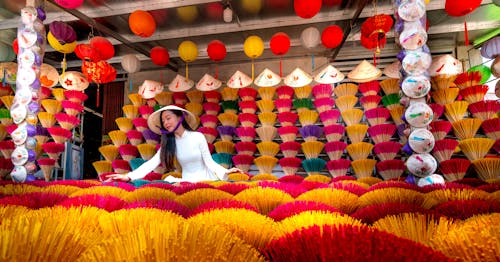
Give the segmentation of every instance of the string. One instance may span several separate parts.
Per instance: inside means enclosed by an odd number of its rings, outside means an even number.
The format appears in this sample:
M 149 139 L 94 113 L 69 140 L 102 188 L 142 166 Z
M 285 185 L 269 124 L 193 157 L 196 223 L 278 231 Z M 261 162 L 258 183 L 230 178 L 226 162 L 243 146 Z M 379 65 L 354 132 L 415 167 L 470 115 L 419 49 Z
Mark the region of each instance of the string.
M 133 87 L 132 81 L 133 80 L 129 79 L 129 93 L 132 93 Z
M 311 56 L 312 60 L 311 62 L 312 64 L 312 72 L 314 72 L 315 67 L 314 54 L 313 52 Z
M 280 78 L 282 78 L 282 60 L 280 57 Z
M 160 128 L 160 131 L 163 135 L 167 135 L 173 133 L 177 130 L 184 120 L 185 118 L 185 114 L 183 113 L 180 120 L 176 125 L 175 127 L 171 132 L 167 130 L 163 127 L 163 124 Z
M 215 79 L 218 79 L 218 65 L 216 62 L 215 66 L 216 66 L 215 70 L 216 68 L 215 73 Z
M 97 87 L 96 100 L 96 107 L 99 107 L 100 103 L 100 86 L 98 83 Z
M 469 44 L 469 39 L 467 25 L 465 17 L 464 18 L 464 34 L 465 42 L 465 46 L 468 46 Z
M 254 61 L 252 58 L 252 65 L 251 63 L 252 69 L 251 67 L 252 73 L 251 71 L 252 79 L 253 82 L 254 78 Z

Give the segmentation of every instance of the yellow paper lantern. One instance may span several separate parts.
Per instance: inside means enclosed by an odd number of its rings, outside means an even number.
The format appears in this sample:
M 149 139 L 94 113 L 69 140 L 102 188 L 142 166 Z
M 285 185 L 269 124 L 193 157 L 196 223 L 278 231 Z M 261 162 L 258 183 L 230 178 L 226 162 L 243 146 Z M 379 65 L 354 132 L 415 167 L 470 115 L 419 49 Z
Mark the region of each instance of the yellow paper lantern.
M 264 50 L 264 44 L 262 39 L 258 36 L 252 35 L 247 38 L 244 43 L 244 51 L 247 56 L 252 59 L 257 58 L 261 56 Z
M 185 62 L 188 63 L 192 62 L 196 60 L 198 55 L 198 50 L 197 46 L 194 42 L 187 40 L 189 41 L 184 41 L 179 45 L 178 50 L 180 58 Z
M 260 0 L 242 0 L 241 3 L 242 8 L 247 12 L 253 14 L 258 14 L 260 11 L 262 7 L 262 1 Z
M 196 6 L 183 6 L 185 7 L 180 7 L 176 9 L 177 14 L 180 20 L 186 23 L 192 23 L 197 19 L 199 12 L 198 14 L 198 10 Z
M 50 46 L 55 50 L 61 53 L 66 54 L 72 53 L 75 49 L 77 44 L 77 41 L 71 42 L 73 43 L 60 44 L 59 42 L 50 31 L 49 31 L 47 35 L 47 40 Z

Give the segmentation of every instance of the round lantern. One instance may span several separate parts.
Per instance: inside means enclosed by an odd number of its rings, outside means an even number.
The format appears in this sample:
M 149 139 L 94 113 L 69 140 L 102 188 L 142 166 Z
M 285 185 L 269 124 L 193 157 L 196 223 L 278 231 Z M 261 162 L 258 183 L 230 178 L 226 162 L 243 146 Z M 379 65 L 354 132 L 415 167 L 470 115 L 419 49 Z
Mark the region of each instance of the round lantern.
M 482 56 L 486 58 L 493 59 L 499 55 L 500 55 L 500 35 L 489 40 L 485 43 L 482 46 L 480 52 Z
M 190 41 L 184 41 L 179 45 L 178 49 L 179 55 L 182 60 L 187 63 L 189 63 L 195 61 L 198 56 L 198 50 L 197 46 L 194 42 Z
M 53 21 L 49 26 L 49 30 L 52 34 L 61 44 L 70 43 L 71 43 L 77 40 L 77 38 L 76 33 L 72 27 L 65 23 L 60 21 Z
M 156 23 L 153 17 L 149 12 L 141 10 L 136 10 L 130 14 L 128 22 L 129 23 L 129 27 L 134 34 L 141 37 L 150 37 L 155 32 L 156 28 Z
M 85 60 L 98 61 L 102 60 L 100 56 L 102 55 L 95 49 L 95 48 L 88 44 L 78 44 L 75 49 L 74 51 L 78 58 L 82 59 L 80 60 Z
M 17 55 L 19 51 L 19 45 L 18 40 L 19 39 L 15 38 L 12 43 L 12 48 L 15 54 Z
M 224 43 L 218 40 L 212 40 L 208 45 L 206 50 L 209 57 L 212 61 L 217 62 L 222 60 L 226 57 L 227 51 L 225 46 Z
M 323 4 L 327 6 L 331 6 L 340 5 L 342 2 L 342 0 L 323 0 Z
M 448 15 L 457 17 L 462 16 L 464 16 L 470 13 L 480 6 L 481 2 L 481 0 L 472 0 L 462 1 L 450 0 L 446 0 L 445 5 L 445 10 Z
M 165 9 L 158 9 L 156 10 L 152 10 L 148 11 L 154 19 L 157 26 L 160 25 L 160 26 L 167 22 L 168 16 L 168 11 Z
M 260 11 L 262 7 L 262 3 L 261 1 L 251 0 L 241 0 L 241 7 L 247 12 L 251 14 L 258 14 Z
M 157 47 L 153 47 L 150 52 L 150 57 L 153 63 L 160 66 L 164 66 L 168 64 L 169 62 L 169 54 L 167 49 L 163 47 L 159 46 L 155 46 Z
M 322 33 L 321 38 L 322 44 L 327 48 L 335 48 L 341 44 L 343 37 L 343 33 L 342 29 L 338 26 L 337 25 L 333 25 L 325 28 Z
M 261 38 L 257 36 L 253 35 L 247 38 L 244 43 L 244 52 L 248 57 L 253 59 L 261 56 L 264 50 L 264 44 Z
M 215 3 L 207 3 L 205 6 L 205 12 L 208 18 L 212 19 L 213 20 L 221 20 L 221 19 L 223 16 L 223 9 L 224 9 L 222 4 L 218 2 L 213 2 Z
M 91 38 L 89 42 L 90 46 L 92 47 L 99 52 L 101 60 L 107 60 L 113 57 L 115 52 L 113 44 L 107 39 L 103 37 L 99 36 L 94 36 L 96 37 Z
M 126 54 L 128 55 L 124 55 L 121 62 L 123 69 L 129 73 L 134 73 L 140 71 L 141 67 L 141 65 L 140 61 L 137 57 L 136 55 L 130 54 Z
M 84 0 L 55 0 L 56 3 L 60 6 L 64 8 L 70 9 L 74 9 L 79 7 L 83 4 Z
M 468 72 L 472 72 L 475 71 L 480 72 L 481 76 L 482 76 L 480 82 L 481 85 L 487 82 L 491 76 L 491 71 L 489 67 L 485 65 L 476 65 L 478 66 L 471 67 L 468 71 Z
M 272 52 L 276 55 L 283 55 L 287 53 L 290 47 L 290 40 L 288 35 L 282 32 L 277 32 L 279 33 L 274 34 L 271 39 L 270 42 L 270 47 Z
M 47 40 L 50 46 L 55 50 L 61 53 L 66 54 L 72 53 L 76 47 L 77 43 L 76 41 L 69 43 L 61 44 L 53 35 L 50 31 L 49 31 L 47 35 Z
M 193 23 L 197 18 L 199 13 L 197 7 L 193 5 L 194 6 L 186 6 L 180 7 L 176 9 L 176 12 L 180 20 L 186 23 Z
M 294 8 L 295 12 L 299 17 L 307 19 L 310 18 L 314 17 L 321 9 L 322 4 L 322 0 L 294 0 Z
M 266 7 L 268 7 L 274 9 L 281 9 L 288 8 L 289 5 L 291 0 L 266 0 Z
M 318 29 L 314 27 L 308 27 L 302 31 L 300 39 L 301 39 L 301 43 L 304 47 L 308 49 L 312 49 L 316 47 L 320 42 L 320 33 Z

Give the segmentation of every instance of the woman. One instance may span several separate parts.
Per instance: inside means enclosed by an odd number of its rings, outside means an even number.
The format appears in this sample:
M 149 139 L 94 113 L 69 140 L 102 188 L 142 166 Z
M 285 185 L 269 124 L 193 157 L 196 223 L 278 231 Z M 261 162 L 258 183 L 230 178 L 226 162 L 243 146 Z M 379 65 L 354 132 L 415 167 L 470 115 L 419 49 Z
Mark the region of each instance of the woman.
M 196 124 L 196 117 L 190 112 L 177 106 L 171 105 L 162 108 L 151 114 L 148 119 L 148 126 L 154 132 L 161 135 L 161 147 L 153 157 L 135 170 L 126 174 L 114 174 L 109 176 L 109 181 L 122 181 L 126 182 L 143 178 L 161 164 L 168 170 L 175 170 L 174 163 L 175 158 L 182 168 L 182 180 L 168 175 L 164 180 L 168 182 L 182 182 L 180 181 L 194 182 L 210 180 L 227 180 L 227 174 L 242 171 L 236 168 L 227 169 L 216 163 L 211 156 L 206 139 L 202 133 L 194 131 L 190 125 Z

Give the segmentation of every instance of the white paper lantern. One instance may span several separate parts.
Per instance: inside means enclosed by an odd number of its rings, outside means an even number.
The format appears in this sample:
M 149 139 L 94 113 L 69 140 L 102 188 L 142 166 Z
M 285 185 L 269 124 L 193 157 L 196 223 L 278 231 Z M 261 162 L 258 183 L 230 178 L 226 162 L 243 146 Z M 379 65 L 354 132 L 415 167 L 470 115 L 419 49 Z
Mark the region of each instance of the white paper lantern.
M 428 185 L 439 184 L 443 185 L 445 184 L 445 180 L 444 179 L 441 175 L 437 174 L 433 174 L 431 175 L 430 175 L 420 179 L 419 180 L 417 184 L 419 187 L 423 187 Z
M 433 149 L 435 144 L 435 140 L 433 134 L 428 130 L 423 128 L 419 128 L 419 129 L 414 130 L 409 136 L 408 140 L 409 144 L 413 151 L 417 153 L 429 153 Z
M 308 49 L 312 49 L 319 45 L 320 41 L 320 33 L 318 29 L 314 27 L 308 27 L 302 31 L 300 39 L 301 39 L 302 46 L 303 46 Z
M 435 158 L 431 155 L 426 153 L 422 154 L 414 154 L 409 157 L 406 163 L 407 168 L 409 172 L 416 176 L 423 177 L 425 177 L 435 172 L 437 168 L 437 162 Z
M 122 64 L 123 69 L 129 73 L 134 73 L 140 71 L 141 67 L 141 63 L 139 59 L 135 56 L 137 55 L 129 54 L 128 54 L 123 56 L 121 64 Z

